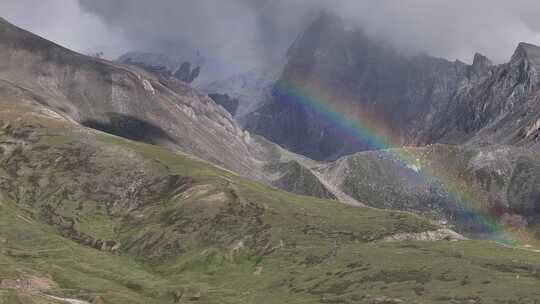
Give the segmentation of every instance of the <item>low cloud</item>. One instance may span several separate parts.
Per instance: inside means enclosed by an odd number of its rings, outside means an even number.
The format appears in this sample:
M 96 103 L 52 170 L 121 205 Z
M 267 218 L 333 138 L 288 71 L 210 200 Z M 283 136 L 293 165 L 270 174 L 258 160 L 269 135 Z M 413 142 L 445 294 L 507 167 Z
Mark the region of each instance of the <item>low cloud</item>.
M 422 52 L 452 60 L 457 59 L 470 62 L 475 52 L 481 52 L 496 62 L 506 62 L 519 41 L 540 44 L 540 19 L 536 14 L 540 9 L 540 2 L 532 0 L 477 0 L 473 1 L 459 0 L 449 1 L 427 0 L 331 0 L 162 0 L 156 1 L 136 0 L 6 0 L 0 3 L 0 9 L 6 18 L 19 25 L 80 51 L 103 49 L 111 56 L 129 50 L 151 51 L 181 56 L 185 53 L 199 53 L 210 60 L 216 68 L 209 77 L 219 78 L 231 73 L 243 71 L 261 65 L 274 63 L 282 59 L 287 48 L 320 10 L 332 11 L 368 33 L 409 52 Z

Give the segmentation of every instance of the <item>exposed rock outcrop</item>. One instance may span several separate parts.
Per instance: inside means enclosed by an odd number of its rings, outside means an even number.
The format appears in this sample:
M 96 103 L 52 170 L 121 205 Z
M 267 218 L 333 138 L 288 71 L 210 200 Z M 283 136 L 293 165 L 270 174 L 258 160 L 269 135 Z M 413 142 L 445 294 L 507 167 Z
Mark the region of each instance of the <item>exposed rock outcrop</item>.
M 200 66 L 198 66 L 192 69 L 190 63 L 188 62 L 184 62 L 176 72 L 174 72 L 173 76 L 177 79 L 187 83 L 192 83 L 200 74 L 201 69 Z
M 139 52 L 130 52 L 120 56 L 117 60 L 118 63 L 132 65 L 140 67 L 150 72 L 169 77 L 173 77 L 190 85 L 200 75 L 201 67 L 195 63 L 196 66 L 192 68 L 192 63 L 189 61 L 184 61 L 181 59 L 174 60 L 167 56 L 162 54 Z
M 451 230 L 447 229 L 438 229 L 440 230 L 429 231 L 418 233 L 410 233 L 396 234 L 391 236 L 385 237 L 383 241 L 389 241 L 387 242 L 396 241 L 440 241 L 444 240 L 448 241 L 457 240 L 465 240 L 466 238 L 459 234 Z
M 209 94 L 209 97 L 224 108 L 233 116 L 235 116 L 237 112 L 239 105 L 239 100 L 237 99 L 231 98 L 229 95 L 225 94 L 221 94 L 215 93 L 217 94 Z

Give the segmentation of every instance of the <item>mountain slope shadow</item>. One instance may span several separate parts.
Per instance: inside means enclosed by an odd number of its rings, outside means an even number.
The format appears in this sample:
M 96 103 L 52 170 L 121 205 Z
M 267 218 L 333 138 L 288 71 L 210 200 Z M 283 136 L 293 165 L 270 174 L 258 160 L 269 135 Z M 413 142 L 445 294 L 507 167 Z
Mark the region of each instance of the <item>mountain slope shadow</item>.
M 107 113 L 107 117 L 109 121 L 89 120 L 82 121 L 82 125 L 87 127 L 132 140 L 141 141 L 151 144 L 158 144 L 163 141 L 176 142 L 162 129 L 155 125 L 132 116 L 119 113 Z

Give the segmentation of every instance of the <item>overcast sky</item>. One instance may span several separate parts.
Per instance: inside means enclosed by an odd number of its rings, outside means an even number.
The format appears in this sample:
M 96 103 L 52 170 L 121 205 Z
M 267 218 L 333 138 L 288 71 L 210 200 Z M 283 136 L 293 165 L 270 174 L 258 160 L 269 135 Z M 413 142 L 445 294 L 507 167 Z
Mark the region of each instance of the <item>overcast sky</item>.
M 387 40 L 400 48 L 410 51 L 422 51 L 440 57 L 470 62 L 474 53 L 478 51 L 486 55 L 496 62 L 506 62 L 519 42 L 524 41 L 540 45 L 540 0 L 323 0 L 0 0 L 0 15 L 19 26 L 80 52 L 104 51 L 110 59 L 129 50 L 152 51 L 167 53 L 176 53 L 200 51 L 204 56 L 222 64 L 232 72 L 240 71 L 278 59 L 310 19 L 321 9 L 331 10 L 353 22 L 368 33 Z

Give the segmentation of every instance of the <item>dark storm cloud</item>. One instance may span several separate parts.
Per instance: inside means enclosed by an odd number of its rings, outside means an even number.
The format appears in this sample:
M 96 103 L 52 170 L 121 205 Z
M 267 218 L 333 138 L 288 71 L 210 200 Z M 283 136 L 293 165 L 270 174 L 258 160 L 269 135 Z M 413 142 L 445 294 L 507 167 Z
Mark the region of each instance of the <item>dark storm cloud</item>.
M 304 1 L 248 0 L 168 0 L 153 1 L 132 0 L 80 0 L 81 8 L 102 18 L 107 24 L 123 29 L 135 49 L 171 53 L 179 53 L 187 51 L 200 51 L 208 58 L 222 62 L 223 69 L 240 71 L 279 59 L 287 45 L 292 41 L 309 16 L 308 12 L 312 9 L 311 5 L 306 6 Z
M 116 56 L 127 43 L 123 38 L 121 32 L 107 28 L 97 16 L 82 12 L 78 4 L 77 0 L 0 0 L 0 16 L 4 18 L 18 26 L 58 43 L 73 49 L 79 52 L 88 53 L 98 50 L 110 51 L 109 56 Z
M 540 44 L 540 1 L 534 0 L 293 0 L 49 0 L 1 0 L 0 7 L 2 14 L 17 23 L 77 50 L 98 46 L 108 47 L 117 53 L 127 50 L 157 51 L 173 55 L 199 51 L 206 57 L 214 61 L 214 65 L 221 65 L 221 73 L 216 70 L 216 75 L 245 70 L 255 66 L 279 60 L 287 48 L 318 11 L 329 10 L 345 18 L 368 33 L 391 43 L 403 50 L 424 52 L 452 60 L 458 58 L 469 63 L 475 51 L 483 53 L 497 62 L 507 61 L 518 42 L 523 41 Z
M 202 49 L 241 65 L 262 61 L 275 60 L 288 46 L 313 14 L 320 10 L 330 10 L 348 19 L 369 33 L 387 40 L 401 48 L 413 51 L 424 51 L 431 54 L 452 59 L 459 58 L 468 62 L 475 51 L 482 52 L 499 62 L 506 61 L 519 41 L 540 42 L 540 17 L 540 1 L 530 0 L 456 0 L 452 1 L 434 0 L 243 0 L 164 0 L 154 1 L 132 0 L 79 0 L 83 9 L 99 16 L 107 23 L 122 28 L 131 40 L 136 41 L 140 46 L 163 48 L 180 44 Z
M 401 1 L 382 0 L 378 1 L 341 1 L 343 6 L 339 9 L 347 15 L 368 32 L 391 42 L 403 49 L 422 51 L 438 56 L 450 59 L 458 58 L 469 62 L 474 52 L 478 51 L 487 55 L 497 62 L 504 62 L 508 60 L 518 43 L 524 41 L 540 44 L 540 18 L 537 17 L 540 12 L 540 1 L 532 0 L 455 0 L 451 1 L 425 0 L 409 0 Z

